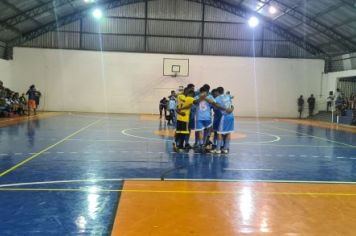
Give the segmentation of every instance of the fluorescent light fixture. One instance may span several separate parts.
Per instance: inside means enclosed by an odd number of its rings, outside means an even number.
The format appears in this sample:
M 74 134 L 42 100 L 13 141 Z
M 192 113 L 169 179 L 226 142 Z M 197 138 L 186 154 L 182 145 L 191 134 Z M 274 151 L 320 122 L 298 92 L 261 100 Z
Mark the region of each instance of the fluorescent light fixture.
M 248 20 L 248 25 L 252 28 L 256 28 L 254 27 L 258 26 L 259 22 L 259 19 L 257 17 L 253 16 L 249 18 L 251 19 Z
M 100 19 L 101 19 L 103 15 L 102 10 L 97 8 L 93 10 L 92 15 L 95 17 L 93 18 Z

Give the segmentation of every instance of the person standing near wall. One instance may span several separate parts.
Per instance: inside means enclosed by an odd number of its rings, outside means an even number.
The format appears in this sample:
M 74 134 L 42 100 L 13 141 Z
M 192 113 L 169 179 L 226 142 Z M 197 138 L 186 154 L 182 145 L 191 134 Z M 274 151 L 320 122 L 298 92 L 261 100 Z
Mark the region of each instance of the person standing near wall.
M 299 98 L 298 99 L 298 103 L 297 101 L 298 106 L 299 118 L 300 119 L 302 118 L 302 114 L 304 107 L 304 100 L 302 95 L 301 94 Z
M 166 117 L 167 113 L 167 102 L 168 102 L 166 98 L 164 97 L 165 98 L 161 99 L 159 105 L 160 119 L 162 119 L 163 112 L 164 110 L 164 117 Z
M 333 91 L 331 91 L 330 90 L 329 95 L 327 99 L 327 112 L 329 112 L 329 109 L 332 108 L 334 102 L 335 96 L 333 95 Z
M 308 102 L 309 113 L 309 117 L 312 117 L 313 116 L 313 112 L 315 108 L 315 99 L 313 94 L 310 94 L 312 95 L 308 98 L 307 102 Z
M 176 112 L 177 102 L 175 97 L 171 96 L 168 101 L 168 105 L 169 115 L 167 116 L 168 124 L 168 125 L 173 124 L 171 125 L 175 125 L 176 121 Z
M 5 92 L 5 87 L 4 89 L 3 83 L 4 82 L 0 81 L 0 96 L 4 96 Z
M 42 95 L 40 91 L 36 90 L 35 93 L 36 108 L 37 109 L 38 108 L 40 103 L 40 99 Z
M 27 96 L 28 94 L 28 116 L 30 116 L 31 112 L 32 109 L 34 113 L 35 116 L 36 114 L 36 108 L 37 110 L 36 101 L 36 90 L 35 85 L 31 85 L 29 89 L 26 93 Z

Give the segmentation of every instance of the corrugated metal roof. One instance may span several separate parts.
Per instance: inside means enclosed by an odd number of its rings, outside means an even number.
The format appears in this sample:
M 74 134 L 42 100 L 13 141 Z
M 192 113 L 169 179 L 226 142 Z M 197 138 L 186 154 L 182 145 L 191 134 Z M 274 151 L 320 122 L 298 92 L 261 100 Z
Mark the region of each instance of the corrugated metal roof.
M 82 45 L 82 49 L 100 50 L 115 51 L 113 50 L 128 51 L 143 51 L 144 49 L 144 39 L 143 37 L 135 36 L 128 36 L 106 35 L 100 35 L 88 34 L 84 34 L 82 40 L 83 40 Z
M 24 46 L 33 47 L 55 48 L 75 49 L 80 47 L 80 35 L 79 33 L 59 32 L 48 32 L 42 36 L 35 39 L 31 41 L 25 43 Z
M 148 42 L 147 40 L 148 48 L 148 52 L 153 52 L 168 53 L 175 52 L 183 54 L 199 54 L 200 52 L 200 40 L 198 39 L 175 38 L 173 38 L 151 37 L 148 37 Z
M 32 32 L 43 32 L 36 38 L 26 39 L 24 46 L 40 47 L 101 49 L 102 45 L 97 45 L 100 40 L 104 41 L 104 48 L 110 50 L 143 51 L 177 53 L 201 53 L 202 41 L 201 37 L 204 31 L 204 52 L 208 54 L 235 55 L 252 55 L 257 51 L 256 55 L 276 57 L 308 57 L 313 56 L 281 35 L 266 28 L 262 25 L 252 30 L 247 25 L 246 17 L 253 14 L 269 22 L 331 55 L 348 53 L 356 51 L 356 2 L 352 0 L 326 0 L 312 1 L 278 0 L 207 0 L 205 7 L 197 0 L 148 0 L 147 7 L 147 25 L 145 18 L 145 0 L 97 0 L 93 5 L 87 4 L 82 0 L 2 0 L 0 4 L 0 40 L 9 43 Z M 136 3 L 108 9 L 105 13 L 106 18 L 100 22 L 96 21 L 90 17 L 83 18 L 82 23 L 77 19 L 71 24 L 57 28 L 43 28 L 46 26 L 96 6 L 104 6 L 114 3 Z M 245 16 L 233 14 L 227 11 L 228 6 L 248 12 Z M 213 2 L 221 2 L 225 4 L 232 4 L 220 9 Z M 276 13 L 270 13 L 270 7 L 275 7 Z M 253 43 L 258 50 L 250 50 Z M 203 10 L 206 23 L 202 24 Z M 145 34 L 147 39 L 145 44 Z
M 201 37 L 202 31 L 202 27 L 201 23 L 193 22 L 181 22 L 173 21 L 149 20 L 148 22 L 147 29 L 147 33 L 150 35 L 157 35 L 176 36 L 197 37 Z
M 195 20 L 200 20 L 202 15 L 202 4 L 194 3 L 182 0 L 167 0 L 163 1 L 152 1 L 148 2 L 148 18 L 163 18 L 174 19 Z
M 85 18 L 83 21 L 83 32 L 101 33 L 104 34 L 108 33 L 111 34 L 144 34 L 145 30 L 145 22 L 144 20 L 136 19 L 123 19 L 107 18 L 101 21 L 98 21 L 92 18 Z

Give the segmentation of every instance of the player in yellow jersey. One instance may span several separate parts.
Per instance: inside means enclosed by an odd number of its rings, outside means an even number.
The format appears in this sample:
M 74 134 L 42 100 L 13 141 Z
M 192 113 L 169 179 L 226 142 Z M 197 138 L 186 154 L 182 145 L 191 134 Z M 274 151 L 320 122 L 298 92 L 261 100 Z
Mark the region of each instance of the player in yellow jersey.
M 189 88 L 185 88 L 182 94 L 179 94 L 177 98 L 177 119 L 175 137 L 175 143 L 173 143 L 173 147 L 174 151 L 178 152 L 179 150 L 184 148 L 184 141 L 186 140 L 186 136 L 190 134 L 189 127 L 190 109 L 194 102 L 194 91 L 193 91 Z

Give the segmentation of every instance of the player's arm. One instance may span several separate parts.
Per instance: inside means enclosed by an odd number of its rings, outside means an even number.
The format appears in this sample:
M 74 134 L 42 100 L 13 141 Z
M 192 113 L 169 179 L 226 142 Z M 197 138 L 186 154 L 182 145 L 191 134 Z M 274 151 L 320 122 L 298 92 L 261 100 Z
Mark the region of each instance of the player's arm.
M 221 110 L 226 111 L 228 113 L 232 113 L 234 111 L 234 107 L 232 105 L 231 108 L 226 108 L 222 106 L 214 101 L 210 99 L 206 98 L 205 100 L 210 104 L 216 108 L 217 108 Z
M 179 108 L 176 108 L 180 110 L 189 109 L 194 105 L 197 105 L 195 104 L 199 103 L 199 99 L 195 99 L 192 101 L 193 102 L 183 107 Z

